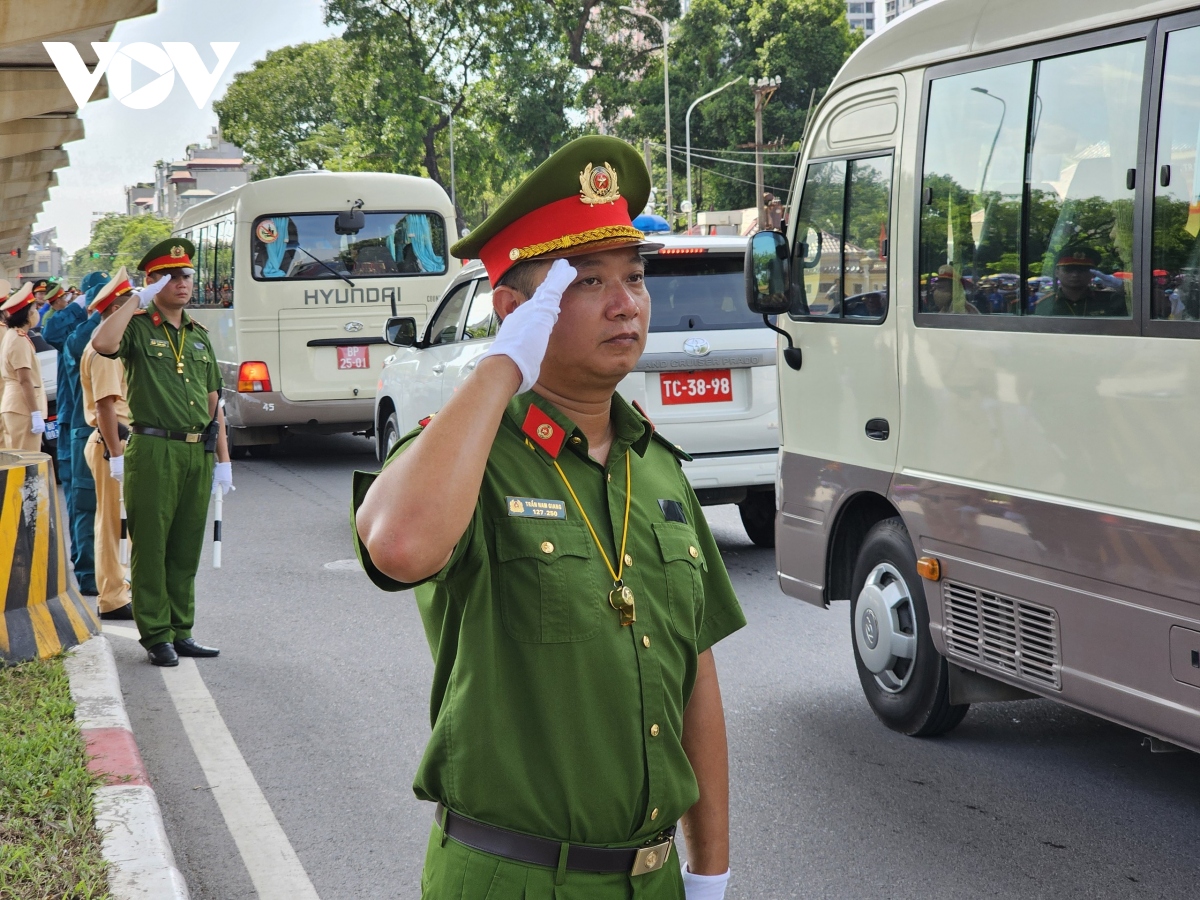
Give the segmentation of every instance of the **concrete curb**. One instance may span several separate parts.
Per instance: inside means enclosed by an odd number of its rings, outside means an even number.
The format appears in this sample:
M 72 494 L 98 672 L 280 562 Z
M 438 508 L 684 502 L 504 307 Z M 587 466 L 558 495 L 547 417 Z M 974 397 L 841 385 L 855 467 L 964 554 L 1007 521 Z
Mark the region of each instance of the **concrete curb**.
M 114 900 L 188 900 L 187 886 L 175 863 L 159 807 L 135 741 L 126 712 L 113 653 L 107 638 L 101 634 L 75 648 L 65 659 L 71 693 L 76 705 L 75 717 L 88 747 L 90 769 L 104 778 L 106 784 L 95 789 L 93 799 L 97 826 L 103 836 L 103 855 L 110 864 L 109 886 Z

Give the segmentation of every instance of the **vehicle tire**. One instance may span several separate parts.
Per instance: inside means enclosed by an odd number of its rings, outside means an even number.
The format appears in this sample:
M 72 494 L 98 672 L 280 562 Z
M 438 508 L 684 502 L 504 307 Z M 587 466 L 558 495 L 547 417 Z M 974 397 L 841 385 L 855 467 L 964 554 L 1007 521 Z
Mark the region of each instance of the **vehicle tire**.
M 382 432 L 382 438 L 379 444 L 380 461 L 381 465 L 388 457 L 395 445 L 400 439 L 402 435 L 399 428 L 397 414 L 394 412 L 389 415 Z
M 229 453 L 231 460 L 238 459 L 236 460 L 244 459 L 248 454 L 248 446 L 235 444 L 234 435 L 235 429 L 226 422 L 226 437 Z
M 256 444 L 250 445 L 246 448 L 251 458 L 260 459 L 270 458 L 273 452 L 274 445 L 270 444 Z
M 851 606 L 852 641 L 860 681 L 867 700 L 875 714 L 888 728 L 912 736 L 933 736 L 948 732 L 961 722 L 970 705 L 950 705 L 948 662 L 936 651 L 930 634 L 928 610 L 922 581 L 916 570 L 916 559 L 910 535 L 899 516 L 876 523 L 867 534 L 855 567 Z
M 774 489 L 765 491 L 750 491 L 743 502 L 738 504 L 742 522 L 749 537 L 756 546 L 764 548 L 773 548 L 775 544 L 775 515 L 776 511 Z

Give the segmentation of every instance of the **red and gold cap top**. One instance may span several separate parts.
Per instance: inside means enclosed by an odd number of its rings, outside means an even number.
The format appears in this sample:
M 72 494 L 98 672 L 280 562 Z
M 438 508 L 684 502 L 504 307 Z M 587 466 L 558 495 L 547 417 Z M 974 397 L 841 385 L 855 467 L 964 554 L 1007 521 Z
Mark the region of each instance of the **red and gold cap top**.
M 456 257 L 481 259 L 494 286 L 513 265 L 527 260 L 571 257 L 622 246 L 642 245 L 646 235 L 632 225 L 632 217 L 641 212 L 649 195 L 650 179 L 644 163 L 633 147 L 618 138 L 592 135 L 572 141 L 549 157 L 474 231 L 450 248 Z
M 114 301 L 123 296 L 132 292 L 133 288 L 130 282 L 126 268 L 122 266 L 97 294 L 88 307 L 89 314 L 106 310 Z
M 56 299 L 65 292 L 64 286 L 61 282 L 51 281 L 42 300 L 47 301 L 52 301 Z
M 138 265 L 138 269 L 148 275 L 161 270 L 184 268 L 192 268 L 192 258 L 195 254 L 195 248 L 191 241 L 183 238 L 173 237 L 161 242 L 153 247 L 147 252 Z
M 0 307 L 0 311 L 10 314 L 18 311 L 34 302 L 35 299 L 34 294 L 35 287 L 33 282 L 25 282 L 17 291 L 10 296 L 6 302 Z
M 11 283 L 4 279 L 0 279 L 0 303 L 7 299 L 11 292 Z

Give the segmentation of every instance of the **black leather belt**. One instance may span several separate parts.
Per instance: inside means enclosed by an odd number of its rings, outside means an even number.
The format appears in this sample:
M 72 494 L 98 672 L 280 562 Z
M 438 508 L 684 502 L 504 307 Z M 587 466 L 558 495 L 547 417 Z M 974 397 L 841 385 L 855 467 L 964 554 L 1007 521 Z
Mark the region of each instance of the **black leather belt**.
M 562 844 L 556 841 L 527 835 L 479 822 L 454 813 L 438 803 L 435 814 L 435 820 L 447 836 L 473 849 L 512 860 L 555 869 L 559 867 Z M 628 872 L 633 877 L 660 869 L 669 857 L 676 826 L 671 826 L 659 834 L 654 843 L 635 848 L 602 848 L 571 844 L 567 849 L 566 868 L 570 870 L 600 873 Z
M 187 433 L 170 431 L 163 429 L 133 425 L 129 430 L 134 434 L 151 436 L 189 443 L 203 443 L 204 433 Z

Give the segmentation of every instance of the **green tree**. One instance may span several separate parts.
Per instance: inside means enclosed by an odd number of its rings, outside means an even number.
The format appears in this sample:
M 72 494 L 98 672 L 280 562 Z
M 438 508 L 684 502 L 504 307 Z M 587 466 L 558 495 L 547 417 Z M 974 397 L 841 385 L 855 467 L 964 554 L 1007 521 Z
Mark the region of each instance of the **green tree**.
M 89 242 L 73 254 L 67 267 L 67 274 L 71 280 L 77 282 L 89 272 L 98 270 L 113 271 L 124 264 L 132 273 L 144 254 L 155 244 L 170 237 L 173 226 L 170 220 L 153 214 L 127 215 L 109 212 L 93 224 Z
M 155 245 L 171 236 L 173 226 L 171 220 L 154 215 L 146 214 L 130 217 L 124 228 L 116 250 L 117 255 L 111 267 L 125 266 L 132 273 L 146 253 Z

